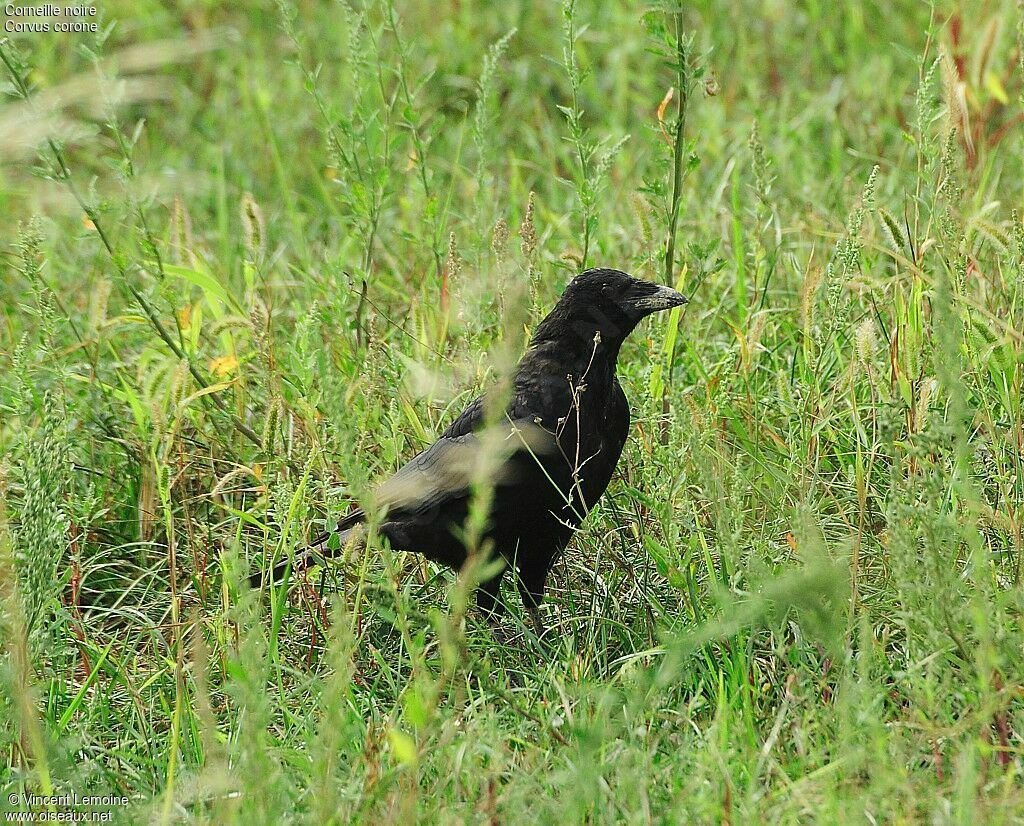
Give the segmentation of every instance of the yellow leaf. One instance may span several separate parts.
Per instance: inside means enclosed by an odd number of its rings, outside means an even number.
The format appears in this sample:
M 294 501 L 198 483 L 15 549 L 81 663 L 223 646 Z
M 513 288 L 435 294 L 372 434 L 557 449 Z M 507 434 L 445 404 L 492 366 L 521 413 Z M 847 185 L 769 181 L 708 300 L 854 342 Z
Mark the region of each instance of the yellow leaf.
M 1009 101 L 1008 96 L 998 76 L 992 70 L 985 73 L 984 82 L 985 87 L 991 95 L 1003 105 L 1007 105 Z
M 388 731 L 388 739 L 392 749 L 397 759 L 404 764 L 414 764 L 417 759 L 417 753 L 415 741 L 407 734 L 396 729 L 392 729 Z
M 253 476 L 259 480 L 262 480 L 263 470 L 263 465 L 260 463 L 255 463 L 252 467 Z
M 183 307 L 177 311 L 178 324 L 182 331 L 188 331 L 191 325 L 192 305 L 190 304 Z
M 233 356 L 223 356 L 212 359 L 209 364 L 209 371 L 215 375 L 222 376 L 236 369 L 238 365 L 237 357 Z
M 666 110 L 674 95 L 674 88 L 670 86 L 657 109 L 657 119 L 662 135 L 670 147 L 674 144 L 665 127 L 664 118 Z

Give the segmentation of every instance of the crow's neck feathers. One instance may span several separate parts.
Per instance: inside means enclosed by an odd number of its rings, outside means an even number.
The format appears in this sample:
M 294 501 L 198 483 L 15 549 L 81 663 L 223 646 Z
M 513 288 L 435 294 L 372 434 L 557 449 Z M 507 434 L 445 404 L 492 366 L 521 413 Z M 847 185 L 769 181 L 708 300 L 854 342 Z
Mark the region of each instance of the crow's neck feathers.
M 616 385 L 616 365 L 621 339 L 601 334 L 595 329 L 575 330 L 563 323 L 554 323 L 550 315 L 539 326 L 517 368 L 516 382 L 517 390 L 529 397 L 545 400 L 551 411 L 559 415 L 579 404 L 585 409 L 600 409 L 613 392 Z M 587 388 L 581 393 L 579 389 L 583 384 Z
M 614 376 L 618 354 L 625 337 L 631 332 L 636 323 L 620 318 L 612 319 L 598 308 L 589 308 L 583 313 L 569 307 L 563 298 L 537 326 L 520 366 L 535 370 L 555 370 L 562 374 L 571 373 L 577 377 L 584 374 Z
M 615 374 L 617 358 L 621 342 L 616 340 L 608 341 L 596 331 L 587 336 L 569 331 L 560 336 L 548 338 L 534 337 L 520 363 L 519 369 L 543 373 L 556 373 L 563 379 L 568 373 L 577 378 L 586 374 L 592 377 L 601 376 L 611 377 Z
M 628 319 L 616 310 L 589 306 L 582 312 L 569 308 L 563 298 L 538 325 L 531 340 L 531 348 L 549 342 L 556 342 L 561 346 L 567 346 L 573 349 L 580 349 L 580 344 L 589 354 L 593 349 L 595 335 L 600 334 L 600 348 L 616 356 L 622 343 L 636 325 L 636 321 Z

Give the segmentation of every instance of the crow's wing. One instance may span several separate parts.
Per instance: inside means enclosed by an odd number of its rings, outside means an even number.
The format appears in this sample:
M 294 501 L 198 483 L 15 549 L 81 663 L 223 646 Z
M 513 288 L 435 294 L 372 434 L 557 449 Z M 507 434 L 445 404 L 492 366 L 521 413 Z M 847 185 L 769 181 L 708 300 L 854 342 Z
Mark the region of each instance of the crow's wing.
M 422 514 L 453 500 L 467 496 L 474 478 L 487 478 L 488 463 L 491 481 L 496 484 L 512 480 L 512 468 L 506 461 L 511 454 L 523 450 L 544 454 L 555 447 L 551 434 L 539 427 L 539 419 L 530 413 L 521 399 L 514 397 L 504 418 L 488 431 L 481 433 L 484 421 L 484 397 L 478 397 L 470 403 L 433 444 L 415 456 L 378 487 L 375 493 L 375 505 L 387 508 L 387 518 L 395 519 L 407 515 Z M 357 508 L 341 519 L 335 530 L 317 537 L 311 545 L 323 545 L 332 533 L 342 533 L 367 519 L 365 509 Z
M 504 417 L 490 427 L 484 426 L 484 405 L 482 397 L 472 402 L 460 416 L 456 418 L 434 443 L 412 459 L 378 487 L 375 494 L 376 505 L 387 508 L 387 520 L 428 512 L 449 502 L 467 496 L 473 483 L 488 481 L 496 485 L 515 481 L 515 463 L 508 461 L 513 454 L 528 451 L 537 454 L 548 452 L 554 445 L 553 436 L 538 425 L 539 420 L 513 401 Z
M 465 409 L 441 434 L 440 439 L 455 438 L 469 434 L 476 430 L 482 423 L 484 414 L 484 397 L 482 396 L 473 400 Z
M 483 419 L 483 397 L 478 397 L 448 426 L 436 442 L 413 458 L 380 486 L 376 497 L 379 504 L 385 504 L 402 509 L 400 502 L 404 490 L 407 500 L 418 486 L 424 493 L 422 507 L 412 509 L 418 511 L 429 509 L 438 499 L 437 488 L 441 481 L 440 469 L 443 464 L 443 458 L 456 452 L 455 444 L 461 438 L 461 445 L 465 446 Z M 314 546 L 324 544 L 333 532 L 341 533 L 366 520 L 366 514 L 364 508 L 357 508 L 340 520 L 335 531 L 324 533 L 312 541 Z M 415 504 L 407 501 L 406 507 Z M 428 490 L 434 490 L 433 495 L 428 494 Z M 393 486 L 389 495 L 388 486 Z M 383 488 L 384 496 L 380 496 Z

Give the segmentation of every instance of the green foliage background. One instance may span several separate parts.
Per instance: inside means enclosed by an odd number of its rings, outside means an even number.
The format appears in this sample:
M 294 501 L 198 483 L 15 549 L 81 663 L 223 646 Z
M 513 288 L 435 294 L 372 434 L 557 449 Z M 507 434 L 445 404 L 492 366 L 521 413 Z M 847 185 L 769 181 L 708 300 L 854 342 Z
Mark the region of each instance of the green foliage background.
M 698 2 L 672 6 L 601 3 L 156 3 L 103 3 L 101 35 L 14 34 L 0 44 L 7 94 L 0 103 L 0 532 L 2 786 L 7 794 L 125 794 L 125 821 L 306 822 L 1015 822 L 1023 818 L 1024 361 L 1021 14 L 1013 2 Z M 281 589 L 247 590 L 246 575 L 299 548 L 417 450 L 521 352 L 530 328 L 583 265 L 607 265 L 680 286 L 692 299 L 685 312 L 646 321 L 619 358 L 635 424 L 616 479 L 553 574 L 542 641 L 524 627 L 518 604 L 496 632 L 471 608 L 470 583 L 374 543 Z

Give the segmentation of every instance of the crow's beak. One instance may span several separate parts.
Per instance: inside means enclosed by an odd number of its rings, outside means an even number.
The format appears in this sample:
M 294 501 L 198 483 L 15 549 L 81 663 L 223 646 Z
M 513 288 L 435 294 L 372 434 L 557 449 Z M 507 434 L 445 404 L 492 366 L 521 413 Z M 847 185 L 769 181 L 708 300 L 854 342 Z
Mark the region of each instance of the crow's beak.
M 688 303 L 688 299 L 676 290 L 663 286 L 658 286 L 655 292 L 639 297 L 633 301 L 635 309 L 645 314 L 673 308 Z

